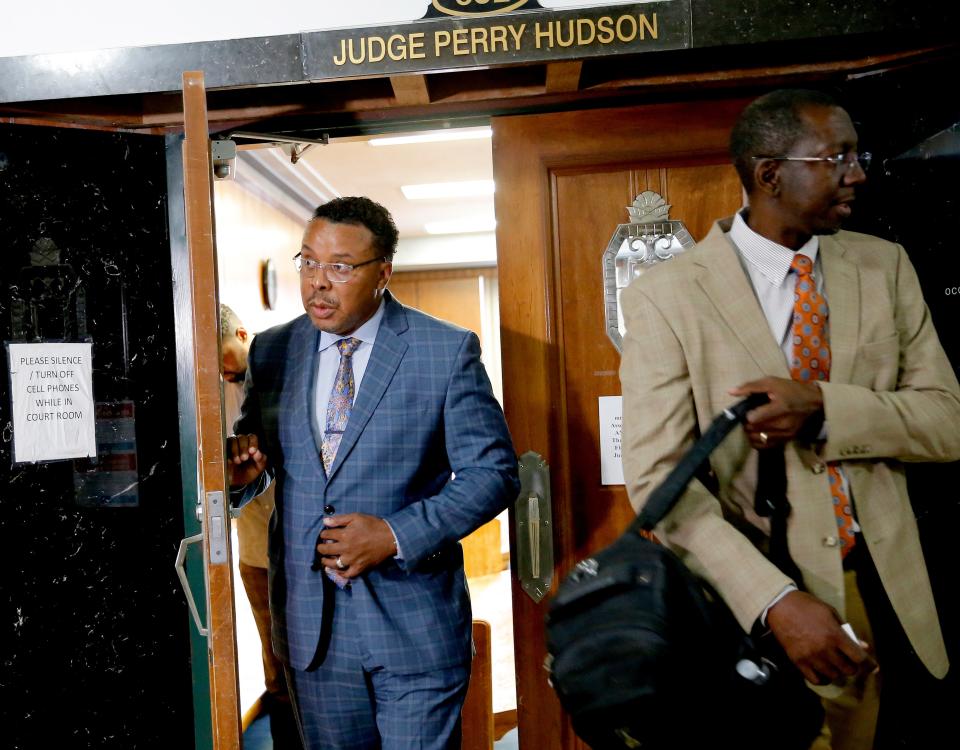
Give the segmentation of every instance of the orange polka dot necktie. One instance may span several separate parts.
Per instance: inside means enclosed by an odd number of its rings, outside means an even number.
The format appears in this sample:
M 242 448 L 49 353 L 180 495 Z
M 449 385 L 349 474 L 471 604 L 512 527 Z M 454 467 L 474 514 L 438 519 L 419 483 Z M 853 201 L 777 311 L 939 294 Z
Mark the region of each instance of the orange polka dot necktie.
M 792 328 L 792 355 L 790 363 L 791 378 L 802 382 L 830 380 L 831 355 L 827 327 L 829 313 L 825 298 L 817 292 L 811 259 L 797 252 L 790 268 L 797 273 L 794 301 L 794 310 Z M 842 557 L 846 556 L 855 544 L 854 522 L 849 498 L 844 488 L 841 474 L 837 463 L 828 463 L 827 468 Z

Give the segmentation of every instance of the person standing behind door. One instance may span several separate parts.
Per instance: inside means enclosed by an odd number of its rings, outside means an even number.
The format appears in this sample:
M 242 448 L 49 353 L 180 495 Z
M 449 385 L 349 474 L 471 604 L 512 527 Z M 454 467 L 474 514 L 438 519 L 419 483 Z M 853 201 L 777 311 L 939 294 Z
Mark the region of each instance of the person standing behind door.
M 937 681 L 948 673 L 948 659 L 905 480 L 903 461 L 953 461 L 960 457 L 960 387 L 936 334 L 914 270 L 902 247 L 875 237 L 843 231 L 870 156 L 858 151 L 858 137 L 849 115 L 825 94 L 787 89 L 761 97 L 746 108 L 732 130 L 731 151 L 750 204 L 735 216 L 719 221 L 698 248 L 638 278 L 621 296 L 627 326 L 622 359 L 624 466 L 630 500 L 638 509 L 713 417 L 738 397 L 765 392 L 771 402 L 750 412 L 745 430 L 733 434 L 710 459 L 718 490 L 695 481 L 656 533 L 719 591 L 746 631 L 769 629 L 823 700 L 827 720 L 814 748 L 872 749 L 879 711 L 879 680 L 864 644 L 875 652 L 885 690 L 936 692 Z M 769 525 L 754 506 L 759 452 L 784 451 L 790 512 L 787 535 L 790 553 L 803 574 L 803 589 L 764 557 Z M 884 703 L 879 738 L 890 746 L 925 747 L 937 743 L 925 735 L 935 716 Z M 849 622 L 861 643 L 845 634 L 842 623 Z
M 268 480 L 275 484 L 277 522 L 271 529 L 269 548 L 275 650 L 284 662 L 305 746 L 318 750 L 453 750 L 460 747 L 460 713 L 467 687 L 471 658 L 471 612 L 459 540 L 502 511 L 518 492 L 516 459 L 502 412 L 482 365 L 477 335 L 399 304 L 387 290 L 398 235 L 388 210 L 367 198 L 349 196 L 321 205 L 306 226 L 300 251 L 295 258 L 306 315 L 258 335 L 251 346 L 242 415 L 227 447 L 235 496 L 250 497 Z
M 256 624 L 261 644 L 265 691 L 261 698 L 261 706 L 269 718 L 274 750 L 299 750 L 302 746 L 294 719 L 282 664 L 273 652 L 271 641 L 272 622 L 269 609 L 267 540 L 269 522 L 274 509 L 273 487 L 271 486 L 244 506 L 236 522 L 239 551 L 239 572 Z M 234 311 L 226 305 L 220 304 L 220 319 L 222 375 L 224 382 L 224 407 L 227 430 L 232 433 L 232 427 L 239 416 L 248 359 L 248 353 L 252 338 Z

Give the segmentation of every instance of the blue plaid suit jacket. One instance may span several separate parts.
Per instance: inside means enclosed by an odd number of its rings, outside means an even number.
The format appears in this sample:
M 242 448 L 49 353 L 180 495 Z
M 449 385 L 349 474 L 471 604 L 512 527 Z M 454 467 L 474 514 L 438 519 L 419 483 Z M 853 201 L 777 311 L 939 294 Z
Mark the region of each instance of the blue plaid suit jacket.
M 459 540 L 500 512 L 518 493 L 516 458 L 501 408 L 492 395 L 476 335 L 401 305 L 386 291 L 383 319 L 329 478 L 325 475 L 311 422 L 319 333 L 306 315 L 256 335 L 250 350 L 244 404 L 234 432 L 256 434 L 269 461 L 268 471 L 276 485 L 276 506 L 269 537 L 271 611 L 274 618 L 274 651 L 294 669 L 308 669 L 319 652 L 323 598 L 334 594 L 324 574 L 310 569 L 327 504 L 339 514 L 358 512 L 385 518 L 395 532 L 403 560 L 389 559 L 352 582 L 352 602 L 361 646 L 376 664 L 398 673 L 418 673 L 466 663 L 470 660 L 471 612 Z

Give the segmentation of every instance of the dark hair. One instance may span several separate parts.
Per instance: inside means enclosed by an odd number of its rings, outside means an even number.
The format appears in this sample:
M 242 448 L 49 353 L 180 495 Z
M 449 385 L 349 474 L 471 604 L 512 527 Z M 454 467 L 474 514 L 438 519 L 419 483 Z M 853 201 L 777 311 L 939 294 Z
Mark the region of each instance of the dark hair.
M 335 223 L 362 225 L 372 233 L 374 238 L 373 246 L 380 255 L 392 261 L 398 240 L 398 232 L 392 217 L 386 208 L 366 197 L 351 196 L 336 198 L 320 206 L 315 210 L 313 218 L 326 220 Z
M 227 340 L 236 335 L 237 328 L 242 327 L 242 323 L 234 311 L 229 306 L 220 303 L 220 330 L 222 339 Z
M 732 159 L 744 187 L 749 194 L 754 186 L 754 156 L 788 155 L 790 150 L 807 132 L 807 126 L 802 117 L 804 110 L 811 107 L 840 107 L 834 98 L 820 91 L 800 89 L 779 89 L 760 97 L 749 104 L 740 115 L 731 132 L 729 148 Z

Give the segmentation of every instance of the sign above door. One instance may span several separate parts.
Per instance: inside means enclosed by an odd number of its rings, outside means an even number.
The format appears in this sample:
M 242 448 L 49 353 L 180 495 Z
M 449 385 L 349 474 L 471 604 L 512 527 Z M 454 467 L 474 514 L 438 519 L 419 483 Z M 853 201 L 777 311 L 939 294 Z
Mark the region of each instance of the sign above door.
M 309 79 L 382 75 L 551 60 L 575 59 L 687 48 L 690 42 L 690 0 L 666 0 L 564 10 L 544 10 L 539 3 L 521 3 L 524 12 L 498 13 L 490 8 L 494 0 L 481 4 L 474 0 L 464 4 L 454 0 L 434 0 L 431 10 L 443 6 L 442 15 L 409 23 L 315 32 L 304 36 L 304 69 Z M 517 8 L 516 2 L 503 8 Z
M 125 26 L 110 49 L 105 38 L 100 49 L 0 57 L 0 103 L 177 91 L 183 69 L 204 69 L 210 90 L 399 75 L 406 73 L 419 74 L 674 51 L 815 40 L 818 51 L 831 44 L 847 51 L 854 39 L 882 35 L 900 47 L 913 41 L 928 47 L 947 38 L 960 15 L 960 5 L 925 4 L 909 0 L 851 0 L 842 4 L 829 0 L 679 0 L 375 0 L 335 4 L 310 1 L 324 12 L 322 21 L 312 14 L 274 12 L 302 30 L 278 33 L 290 26 L 267 24 L 268 36 L 253 37 L 236 19 L 262 17 L 237 12 L 226 27 L 204 25 L 204 34 L 220 34 L 227 38 L 160 43 L 144 40 Z M 772 59 L 770 46 L 759 53 L 757 63 Z M 633 71 L 635 64 L 624 59 L 623 68 Z M 278 0 L 279 7 L 296 0 Z

